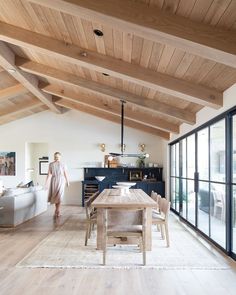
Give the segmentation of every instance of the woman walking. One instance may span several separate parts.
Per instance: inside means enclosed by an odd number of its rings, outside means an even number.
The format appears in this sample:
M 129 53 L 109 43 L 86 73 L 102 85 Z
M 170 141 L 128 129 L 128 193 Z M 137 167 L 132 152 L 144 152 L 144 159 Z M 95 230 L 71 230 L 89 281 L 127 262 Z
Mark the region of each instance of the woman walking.
M 48 174 L 46 180 L 46 187 L 48 190 L 49 180 L 50 182 L 48 200 L 51 204 L 55 204 L 55 217 L 59 217 L 60 215 L 60 205 L 64 195 L 65 182 L 66 182 L 68 187 L 69 185 L 68 177 L 66 172 L 65 165 L 60 161 L 61 159 L 61 154 L 60 152 L 56 152 L 55 154 L 54 152 L 54 162 L 49 163 L 49 167 Z

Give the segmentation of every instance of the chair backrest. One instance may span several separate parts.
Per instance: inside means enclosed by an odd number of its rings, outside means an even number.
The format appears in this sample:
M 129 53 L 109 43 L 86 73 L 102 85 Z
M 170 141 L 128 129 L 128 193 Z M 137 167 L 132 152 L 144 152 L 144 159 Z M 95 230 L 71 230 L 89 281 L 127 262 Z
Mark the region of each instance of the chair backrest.
M 157 204 L 157 210 L 159 210 L 160 204 L 160 199 L 162 198 L 161 195 L 153 191 L 151 193 L 151 197 Z
M 167 219 L 169 214 L 170 208 L 170 203 L 167 199 L 163 198 L 161 198 L 159 203 L 160 205 L 160 211 L 163 215 L 164 213 L 165 219 Z
M 144 218 L 146 221 L 146 209 L 142 208 L 138 209 L 131 209 L 126 208 L 124 209 L 107 209 L 106 212 L 106 219 L 109 226 L 122 226 L 143 225 L 144 221 Z
M 118 226 L 127 225 L 142 225 L 142 223 L 143 209 L 108 209 L 107 212 L 107 221 L 109 225 L 113 226 L 120 225 Z
M 96 199 L 99 194 L 99 191 L 96 192 L 87 200 L 85 202 L 86 215 L 87 219 L 89 219 L 92 211 L 94 210 L 91 205 L 94 200 Z

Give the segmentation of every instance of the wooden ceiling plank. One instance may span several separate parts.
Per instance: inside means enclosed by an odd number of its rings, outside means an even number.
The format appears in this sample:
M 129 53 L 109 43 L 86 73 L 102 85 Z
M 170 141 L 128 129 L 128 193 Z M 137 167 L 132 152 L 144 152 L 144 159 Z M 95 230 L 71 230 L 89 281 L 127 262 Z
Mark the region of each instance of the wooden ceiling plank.
M 56 101 L 56 104 L 61 106 L 67 108 L 80 111 L 85 112 L 103 119 L 106 120 L 112 121 L 112 122 L 120 124 L 120 116 L 116 115 L 113 114 L 91 106 L 88 106 L 78 102 L 73 102 L 62 99 L 60 100 Z M 132 120 L 125 118 L 124 121 L 124 125 L 138 130 L 141 131 L 152 134 L 152 135 L 159 136 L 167 140 L 171 139 L 170 138 L 170 134 L 167 132 L 157 129 L 153 127 L 147 126 Z
M 131 93 L 125 91 L 92 81 L 81 78 L 73 74 L 66 72 L 61 71 L 55 68 L 40 64 L 19 57 L 16 59 L 16 63 L 19 68 L 29 73 L 34 74 L 57 81 L 62 82 L 68 85 L 72 85 L 77 87 L 81 87 L 93 92 L 102 94 L 106 96 L 110 97 L 114 99 L 122 99 L 146 109 L 155 111 L 177 119 L 181 121 L 186 123 L 193 124 L 196 122 L 196 116 L 194 113 L 188 112 L 179 108 L 174 107 L 167 104 L 150 99 L 135 95 Z
M 1 111 L 0 114 L 0 120 L 5 119 L 3 118 L 7 117 L 19 114 L 19 113 L 30 110 L 36 107 L 42 106 L 44 104 L 41 102 L 30 102 L 32 103 L 26 102 L 28 103 L 23 103 L 19 105 L 11 106 L 12 107 L 8 109 L 10 110 Z
M 118 115 L 120 114 L 120 107 L 116 105 L 111 103 L 109 104 L 95 98 L 88 97 L 87 95 L 79 93 L 74 91 L 59 87 L 58 85 L 46 84 L 42 83 L 39 87 L 45 92 L 58 97 L 64 98 L 73 102 L 79 102 L 83 103 L 87 105 L 96 107 Z M 144 123 L 146 125 L 150 125 L 153 127 L 158 128 L 165 131 L 174 133 L 179 134 L 179 126 L 165 120 L 155 117 L 150 113 L 132 111 L 126 107 L 125 113 L 125 117 L 129 118 L 140 123 Z
M 6 101 L 10 98 L 23 94 L 27 93 L 28 91 L 24 86 L 20 84 L 16 84 L 16 85 L 5 88 L 0 90 L 0 102 L 2 102 Z
M 42 112 L 49 109 L 48 108 L 46 105 L 42 105 L 39 107 L 33 108 L 25 112 L 23 110 L 22 112 L 15 115 L 10 116 L 10 115 L 6 117 L 3 117 L 3 119 L 0 118 L 0 125 L 3 125 L 16 120 L 25 118 L 37 113 Z
M 162 11 L 154 7 L 149 7 L 145 4 L 133 2 L 125 0 L 101 0 L 97 1 L 91 0 L 28 0 L 28 1 L 73 15 L 104 24 L 110 25 L 115 28 L 137 35 L 155 42 L 159 42 L 173 46 L 193 54 L 236 68 L 236 38 L 234 32 L 216 28 L 205 24 L 196 22 L 185 18 Z
M 144 68 L 137 64 L 133 64 L 111 57 L 95 52 L 45 36 L 35 33 L 3 23 L 0 23 L 0 39 L 15 45 L 24 47 L 46 54 L 50 56 L 57 57 L 63 60 L 89 69 L 95 71 L 104 72 L 115 77 L 133 82 L 141 86 L 146 87 L 201 105 L 216 108 L 220 108 L 223 104 L 223 94 L 215 89 L 200 85 L 162 73 L 158 73 L 150 69 Z
M 61 113 L 60 107 L 59 109 L 54 103 L 53 104 L 51 95 L 46 94 L 41 91 L 38 87 L 38 79 L 34 75 L 22 72 L 15 64 L 15 55 L 7 45 L 2 41 L 0 41 L 0 62 L 1 66 L 5 68 L 11 75 L 27 89 L 32 93 L 40 100 L 49 107 L 52 111 L 57 113 Z M 11 72 L 8 71 L 10 70 Z

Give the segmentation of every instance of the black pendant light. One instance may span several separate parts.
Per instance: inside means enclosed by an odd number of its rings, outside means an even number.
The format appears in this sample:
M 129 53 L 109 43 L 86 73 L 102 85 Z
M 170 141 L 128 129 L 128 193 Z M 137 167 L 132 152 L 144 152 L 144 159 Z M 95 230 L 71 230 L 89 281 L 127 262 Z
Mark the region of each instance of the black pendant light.
M 144 158 L 148 158 L 149 156 L 150 155 L 146 153 L 138 154 L 124 154 L 124 104 L 127 102 L 123 100 L 121 100 L 121 143 L 120 145 L 121 149 L 121 153 L 115 153 L 111 152 L 109 153 L 110 157 L 114 157 L 112 158 L 119 157 L 133 157 Z

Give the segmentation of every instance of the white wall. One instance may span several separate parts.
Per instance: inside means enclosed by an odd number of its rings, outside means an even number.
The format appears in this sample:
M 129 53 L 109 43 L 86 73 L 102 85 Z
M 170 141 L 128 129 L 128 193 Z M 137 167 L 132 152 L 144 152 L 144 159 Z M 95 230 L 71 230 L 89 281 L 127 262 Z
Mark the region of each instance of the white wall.
M 42 187 L 45 183 L 45 175 L 40 175 L 39 170 L 39 158 L 46 157 L 48 157 L 48 143 L 26 143 L 26 162 L 25 160 L 26 165 L 25 178 L 26 182 L 33 180 L 34 184 L 42 185 Z
M 165 142 L 164 144 L 163 155 L 165 155 L 164 166 L 164 171 L 166 171 L 165 180 L 166 178 L 166 193 L 168 197 L 169 195 L 169 150 L 168 143 L 173 141 L 193 130 L 217 116 L 222 113 L 235 106 L 236 106 L 236 84 L 234 84 L 234 85 L 225 91 L 223 95 L 223 107 L 219 109 L 218 110 L 207 107 L 205 107 L 197 113 L 196 120 L 196 124 L 192 125 L 185 124 L 185 123 L 181 125 L 180 129 L 180 133 L 177 135 L 172 135 L 171 139 L 169 142 Z
M 120 134 L 120 125 L 79 112 L 73 111 L 69 111 L 60 115 L 47 111 L 0 126 L 1 141 L 0 142 L 0 151 L 16 151 L 16 176 L 2 176 L 5 187 L 11 187 L 16 185 L 20 182 L 26 180 L 26 169 L 31 161 L 26 156 L 26 143 L 48 143 L 48 149 L 51 162 L 53 159 L 53 152 L 60 151 L 63 156 L 63 161 L 67 164 L 71 185 L 66 191 L 65 198 L 65 203 L 70 204 L 81 204 L 81 181 L 83 178 L 83 167 L 90 162 L 100 163 L 104 161 L 104 154 L 111 152 L 119 152 Z M 141 142 L 146 144 L 146 152 L 150 154 L 149 162 L 163 164 L 163 142 L 161 138 L 130 128 L 125 127 L 125 135 L 126 153 L 133 153 L 139 152 L 138 146 Z M 100 152 L 99 143 L 106 143 L 106 153 Z

